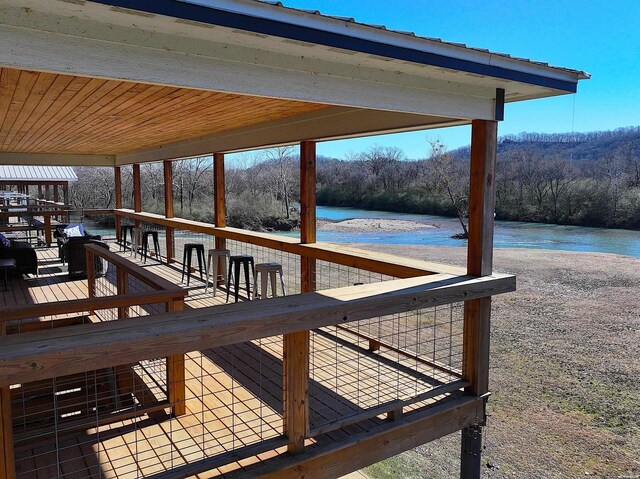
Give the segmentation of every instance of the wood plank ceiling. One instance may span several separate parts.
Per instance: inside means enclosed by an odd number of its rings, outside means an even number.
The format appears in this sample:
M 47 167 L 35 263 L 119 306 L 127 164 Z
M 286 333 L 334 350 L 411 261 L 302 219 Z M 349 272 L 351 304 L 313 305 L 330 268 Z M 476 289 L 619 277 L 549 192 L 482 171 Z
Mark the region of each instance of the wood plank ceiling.
M 118 154 L 195 138 L 323 109 L 327 105 L 145 84 L 3 68 L 0 71 L 0 152 L 83 154 Z

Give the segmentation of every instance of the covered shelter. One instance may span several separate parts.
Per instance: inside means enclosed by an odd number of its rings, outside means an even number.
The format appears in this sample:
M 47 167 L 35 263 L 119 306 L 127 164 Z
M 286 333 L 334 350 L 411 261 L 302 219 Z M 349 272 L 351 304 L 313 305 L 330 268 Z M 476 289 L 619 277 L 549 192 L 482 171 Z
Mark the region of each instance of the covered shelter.
M 54 469 L 60 477 L 188 477 L 205 472 L 214 477 L 317 477 L 336 477 L 436 438 L 462 430 L 462 477 L 479 477 L 481 440 L 488 394 L 490 296 L 515 290 L 515 278 L 492 271 L 494 183 L 498 125 L 506 103 L 574 93 L 586 73 L 338 18 L 255 0 L 86 0 L 32 0 L 27 9 L 20 0 L 0 0 L 0 41 L 13 47 L 0 52 L 0 163 L 24 166 L 111 166 L 115 172 L 116 209 L 97 213 L 115 215 L 117 231 L 127 222 L 165 234 L 156 273 L 122 254 L 87 247 L 87 258 L 101 257 L 115 276 L 100 276 L 89 267 L 85 284 L 86 297 L 25 306 L 1 317 L 0 359 L 2 479 L 37 475 L 38 471 Z M 462 269 L 315 242 L 315 150 L 319 141 L 466 124 L 472 125 L 468 264 Z M 289 144 L 300 144 L 301 230 L 300 240 L 249 232 L 225 226 L 224 154 Z M 185 308 L 197 294 L 184 289 L 174 273 L 186 233 L 209 246 L 281 262 L 288 270 L 290 296 L 222 305 L 208 298 Z M 25 434 L 26 402 L 15 395 L 35 384 L 56 384 L 64 378 L 82 376 L 96 402 L 62 413 L 56 399 L 51 406 L 57 427 L 42 432 L 43 453 L 27 443 L 14 448 L 14 435 Z M 214 225 L 173 217 L 172 160 L 211 154 L 214 160 Z M 161 215 L 142 212 L 140 163 L 164 162 L 165 212 Z M 11 324 L 39 316 L 47 326 L 58 320 L 50 315 L 80 313 L 83 321 L 65 317 L 64 329 L 36 331 Z M 134 209 L 122 209 L 121 166 L 133 165 Z M 450 320 L 438 322 L 443 307 Z

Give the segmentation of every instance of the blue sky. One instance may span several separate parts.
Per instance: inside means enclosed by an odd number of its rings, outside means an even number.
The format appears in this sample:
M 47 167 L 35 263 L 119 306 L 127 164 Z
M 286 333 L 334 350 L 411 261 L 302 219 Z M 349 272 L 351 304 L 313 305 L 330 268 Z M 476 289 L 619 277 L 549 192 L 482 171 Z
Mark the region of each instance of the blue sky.
M 352 17 L 361 22 L 385 25 L 393 29 L 413 31 L 420 35 L 434 37 L 566 67 L 587 71 L 592 74 L 592 79 L 579 82 L 578 94 L 506 105 L 505 120 L 499 127 L 499 135 L 526 131 L 553 132 L 607 130 L 640 124 L 640 0 L 448 0 L 281 0 L 285 5 L 298 8 L 319 9 L 322 13 Z M 363 151 L 374 145 L 397 146 L 403 149 L 409 158 L 425 157 L 427 153 L 427 139 L 440 138 L 450 149 L 469 144 L 470 127 L 452 128 L 318 144 L 318 154 L 342 158 L 346 153 Z

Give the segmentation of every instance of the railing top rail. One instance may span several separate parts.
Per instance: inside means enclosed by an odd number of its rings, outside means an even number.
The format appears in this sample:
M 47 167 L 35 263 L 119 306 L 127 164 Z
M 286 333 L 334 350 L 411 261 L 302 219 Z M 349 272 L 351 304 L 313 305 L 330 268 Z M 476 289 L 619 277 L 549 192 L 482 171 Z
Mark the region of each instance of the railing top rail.
M 118 209 L 113 212 L 121 216 L 174 228 L 183 229 L 233 240 L 241 241 L 298 255 L 358 268 L 395 277 L 404 278 L 443 273 L 458 275 L 466 274 L 465 268 L 412 259 L 381 253 L 366 251 L 351 247 L 328 243 L 301 244 L 298 239 L 258 232 L 254 232 L 231 227 L 217 227 L 212 224 L 177 218 L 167 218 L 161 215 L 134 211 L 126 209 Z
M 186 291 L 173 283 L 130 261 L 122 257 L 117 254 L 99 246 L 90 244 L 86 244 L 84 247 L 93 254 L 103 258 L 135 277 L 141 281 L 157 290 L 175 292 L 176 295 L 186 295 Z
M 26 205 L 22 206 L 16 205 L 4 206 L 0 206 L 0 209 L 4 211 L 17 211 L 15 210 L 23 211 L 25 210 L 30 211 L 34 210 L 38 211 L 61 210 L 71 209 L 71 205 L 66 205 L 63 203 L 48 203 L 50 204 L 34 205 Z
M 153 292 L 131 293 L 124 295 L 88 298 L 72 300 L 15 306 L 0 307 L 0 323 L 39 317 L 83 312 L 88 311 L 166 302 L 171 300 L 184 298 L 185 291 L 180 292 L 176 290 L 168 291 L 159 290 Z
M 198 309 L 90 325 L 74 326 L 0 338 L 0 386 L 32 381 L 99 368 L 131 363 L 147 359 L 237 343 L 261 338 L 440 305 L 480 298 L 515 290 L 515 276 L 497 274 L 478 278 L 439 274 L 433 275 L 275 298 L 269 300 Z

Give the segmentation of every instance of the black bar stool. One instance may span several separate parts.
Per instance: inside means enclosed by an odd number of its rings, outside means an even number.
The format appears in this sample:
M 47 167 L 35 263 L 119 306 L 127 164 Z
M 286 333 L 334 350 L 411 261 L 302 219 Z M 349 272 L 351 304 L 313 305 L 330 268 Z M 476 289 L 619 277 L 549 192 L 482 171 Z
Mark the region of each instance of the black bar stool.
M 185 272 L 186 270 L 187 278 L 187 286 L 189 285 L 191 273 L 191 265 L 192 253 L 195 249 L 197 255 L 200 277 L 203 281 L 203 266 L 205 262 L 204 249 L 204 245 L 195 243 L 186 243 L 184 246 L 183 259 L 182 282 L 184 282 Z
M 140 251 L 140 258 L 144 257 L 144 263 L 146 263 L 149 248 L 148 241 L 150 235 L 153 240 L 154 250 L 156 258 L 160 263 L 161 261 L 159 250 L 159 245 L 158 232 L 149 230 L 150 231 L 142 231 L 142 239 Z
M 250 291 L 249 266 L 250 264 L 252 276 L 255 281 L 255 276 L 254 257 L 244 254 L 241 255 L 230 256 L 229 271 L 228 275 L 229 281 L 233 280 L 235 301 L 236 303 L 238 300 L 240 273 L 240 266 L 243 266 L 245 278 L 245 284 L 247 295 L 247 299 L 251 300 Z M 230 291 L 230 282 L 227 288 L 227 296 L 226 300 L 228 303 Z M 233 276 L 231 275 L 233 270 Z
M 120 228 L 120 251 L 126 251 L 127 249 L 126 242 L 127 244 L 126 238 L 127 240 L 127 232 L 129 232 L 131 238 L 131 242 L 133 243 L 134 237 L 134 230 L 133 232 L 134 226 L 132 225 L 121 225 Z

